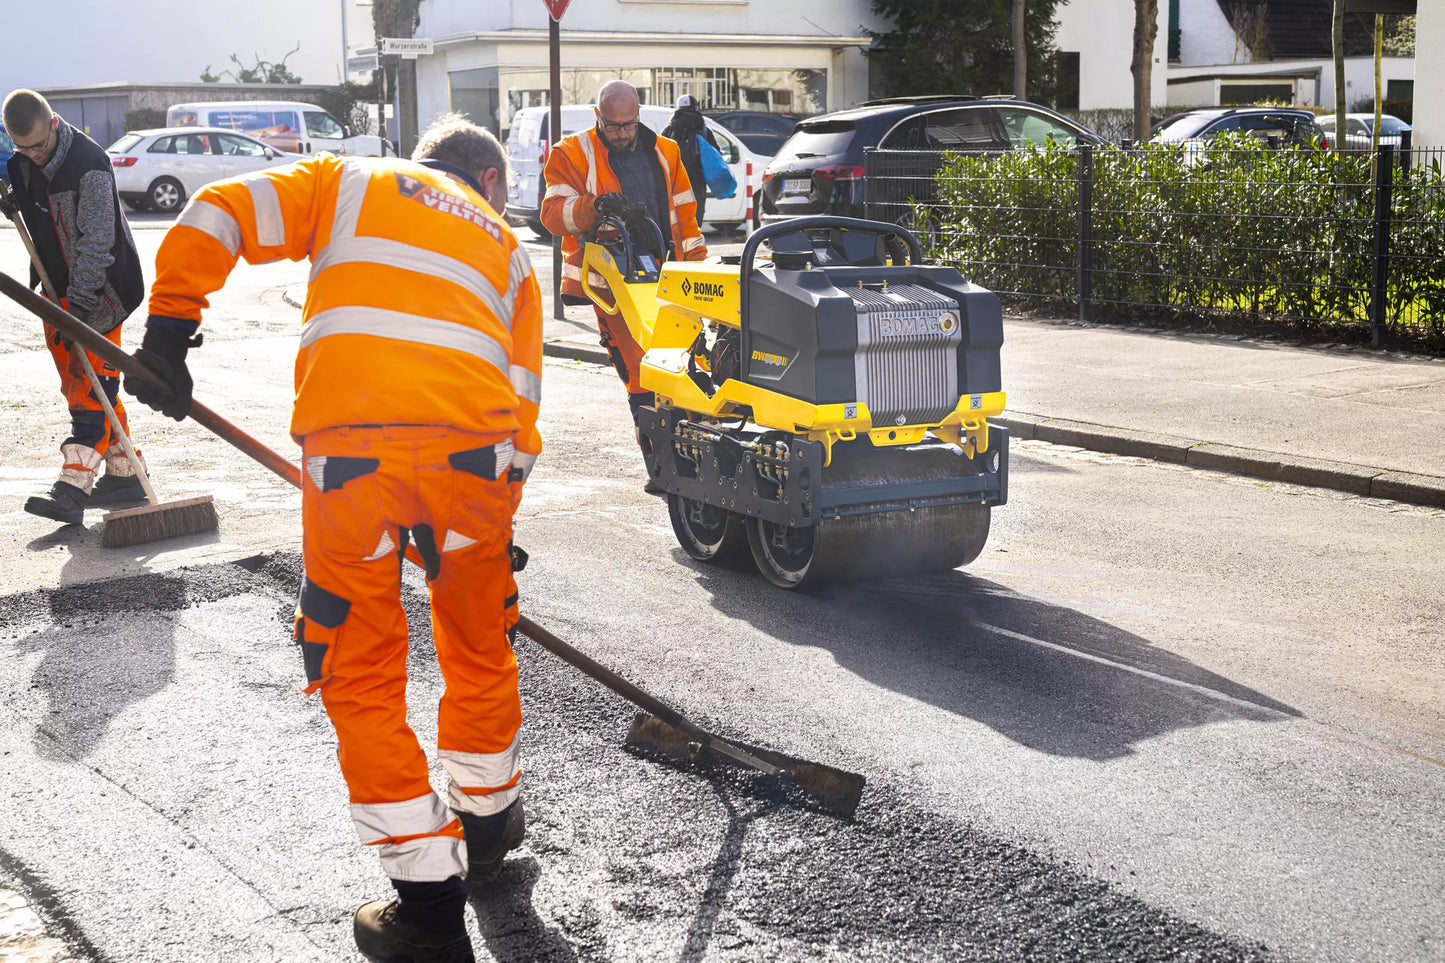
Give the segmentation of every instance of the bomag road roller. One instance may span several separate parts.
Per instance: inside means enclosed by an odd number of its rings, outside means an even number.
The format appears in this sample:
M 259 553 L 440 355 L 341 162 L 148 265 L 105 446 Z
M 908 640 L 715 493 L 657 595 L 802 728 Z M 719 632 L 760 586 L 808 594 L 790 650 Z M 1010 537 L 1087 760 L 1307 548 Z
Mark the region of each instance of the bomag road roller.
M 640 384 L 656 394 L 656 404 L 639 411 L 639 441 L 651 479 L 666 492 L 672 525 L 683 551 L 698 561 L 752 561 L 769 581 L 788 589 L 835 580 L 949 570 L 974 560 L 986 544 L 992 507 L 1007 501 L 1007 431 L 987 422 L 1006 405 L 1000 382 L 1001 308 L 996 295 L 967 282 L 952 267 L 923 265 L 918 239 L 895 224 L 828 216 L 805 217 L 765 226 L 749 238 L 740 256 L 697 262 L 670 261 L 661 230 L 643 214 L 604 217 L 585 238 L 583 276 L 589 297 L 608 312 L 620 312 L 643 350 Z

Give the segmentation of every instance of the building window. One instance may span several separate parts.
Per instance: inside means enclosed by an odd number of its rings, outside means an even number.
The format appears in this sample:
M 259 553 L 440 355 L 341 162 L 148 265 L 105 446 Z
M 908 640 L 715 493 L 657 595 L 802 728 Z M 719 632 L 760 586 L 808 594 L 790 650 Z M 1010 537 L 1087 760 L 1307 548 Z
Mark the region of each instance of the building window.
M 1075 51 L 1059 51 L 1056 55 L 1057 88 L 1054 107 L 1060 110 L 1075 110 L 1079 109 L 1080 67 L 1080 53 Z
M 465 117 L 473 123 L 486 128 L 495 134 L 500 134 L 502 120 L 499 99 L 498 68 L 490 67 L 449 73 L 451 110 Z
M 1413 80 L 1392 80 L 1387 80 L 1386 91 L 1386 100 L 1413 100 Z
M 1267 102 L 1290 104 L 1295 103 L 1295 88 L 1293 81 L 1278 83 L 1222 83 L 1220 89 L 1220 106 L 1232 106 L 1249 105 Z
M 674 67 L 655 70 L 654 90 L 657 104 L 675 104 L 678 97 L 688 93 L 697 97 L 703 111 L 745 110 L 804 116 L 827 112 L 827 70 L 817 69 L 688 67 Z
M 640 102 L 645 104 L 653 103 L 653 70 L 647 68 L 617 69 L 572 68 L 562 70 L 560 77 L 562 101 L 563 105 L 586 105 L 595 103 L 597 90 L 610 79 L 621 79 L 633 84 L 637 88 Z M 499 72 L 499 84 L 502 100 L 499 122 L 502 132 L 510 130 L 512 116 L 524 107 L 546 106 L 550 105 L 550 81 L 548 69 L 516 68 L 501 68 Z

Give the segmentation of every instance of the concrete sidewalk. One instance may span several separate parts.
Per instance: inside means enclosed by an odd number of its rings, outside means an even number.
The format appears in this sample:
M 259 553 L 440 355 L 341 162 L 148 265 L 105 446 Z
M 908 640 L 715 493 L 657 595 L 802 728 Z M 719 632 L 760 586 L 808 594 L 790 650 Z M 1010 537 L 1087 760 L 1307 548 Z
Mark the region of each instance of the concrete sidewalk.
M 1006 319 L 1002 382 L 1010 403 L 1000 422 L 1020 437 L 1431 506 L 1445 506 L 1445 361 L 1396 356 L 1348 347 L 1304 347 L 1227 337 L 1154 332 L 1012 318 Z M 548 356 L 610 364 L 598 343 L 591 308 L 568 308 L 566 320 L 549 319 L 544 329 Z

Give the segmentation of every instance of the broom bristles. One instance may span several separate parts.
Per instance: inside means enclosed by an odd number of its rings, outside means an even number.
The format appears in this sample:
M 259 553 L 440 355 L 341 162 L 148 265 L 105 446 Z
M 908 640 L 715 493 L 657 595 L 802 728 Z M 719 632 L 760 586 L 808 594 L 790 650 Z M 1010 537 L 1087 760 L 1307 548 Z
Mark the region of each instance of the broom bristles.
M 102 546 L 108 548 L 123 547 L 216 530 L 220 521 L 211 496 L 202 496 L 108 513 L 103 516 Z

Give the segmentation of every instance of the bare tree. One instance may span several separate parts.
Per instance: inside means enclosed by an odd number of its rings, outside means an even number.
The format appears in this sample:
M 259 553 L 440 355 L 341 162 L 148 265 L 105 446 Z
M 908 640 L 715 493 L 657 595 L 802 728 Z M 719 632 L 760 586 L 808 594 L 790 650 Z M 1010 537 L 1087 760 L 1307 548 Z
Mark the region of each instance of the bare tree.
M 1332 34 L 1335 86 L 1335 110 L 1336 122 L 1335 147 L 1342 149 L 1345 145 L 1346 123 L 1346 87 L 1344 54 L 1345 0 L 1334 0 Z
M 1025 12 L 1026 0 L 1012 0 L 1012 41 L 1014 54 L 1013 85 L 1015 97 L 1020 100 L 1027 100 L 1027 57 L 1025 27 Z
M 1158 28 L 1159 0 L 1135 0 L 1136 20 L 1134 34 L 1134 48 L 1131 69 L 1134 79 L 1134 138 L 1136 142 L 1148 141 L 1151 133 L 1151 108 L 1152 68 Z
M 1375 17 L 1374 38 L 1374 79 L 1375 99 L 1371 146 L 1372 150 L 1377 151 L 1379 147 L 1384 93 L 1382 81 L 1382 63 L 1383 41 L 1385 30 L 1385 16 L 1378 13 Z

